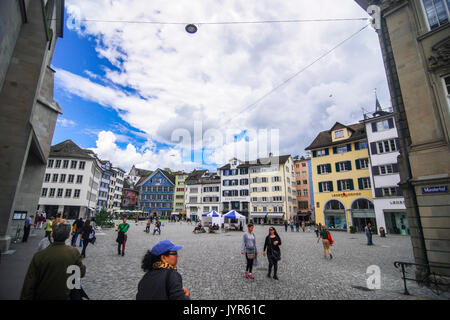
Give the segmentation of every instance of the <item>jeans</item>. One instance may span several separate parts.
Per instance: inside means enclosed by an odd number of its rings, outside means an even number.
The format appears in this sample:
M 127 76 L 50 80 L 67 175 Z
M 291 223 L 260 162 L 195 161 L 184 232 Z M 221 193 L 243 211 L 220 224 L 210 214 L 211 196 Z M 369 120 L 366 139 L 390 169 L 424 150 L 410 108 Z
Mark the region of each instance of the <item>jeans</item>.
M 83 247 L 82 252 L 82 256 L 85 257 L 86 249 L 89 243 L 89 240 L 87 239 L 83 240 L 82 239 Z
M 367 245 L 373 245 L 372 240 L 372 234 L 368 235 L 370 234 L 365 235 L 367 236 L 367 241 L 368 241 Z
M 156 232 L 158 232 L 160 236 L 161 232 L 160 228 L 154 228 L 154 230 L 153 234 L 154 236 Z
M 78 230 L 76 231 L 75 232 L 75 233 L 72 238 L 71 244 L 75 247 L 76 246 L 76 242 L 78 237 L 80 233 Z M 81 245 L 81 240 L 80 243 Z
M 23 237 L 22 242 L 27 242 L 28 237 L 29 237 L 31 226 L 31 225 L 27 227 L 26 225 L 24 228 L 24 233 Z

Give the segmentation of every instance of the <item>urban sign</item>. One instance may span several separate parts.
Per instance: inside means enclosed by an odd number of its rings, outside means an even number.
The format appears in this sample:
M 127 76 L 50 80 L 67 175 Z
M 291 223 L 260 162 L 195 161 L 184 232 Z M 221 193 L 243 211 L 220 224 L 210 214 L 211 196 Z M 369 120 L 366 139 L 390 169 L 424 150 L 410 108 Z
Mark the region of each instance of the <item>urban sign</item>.
M 348 193 L 344 192 L 342 193 L 332 194 L 333 197 L 342 197 L 357 196 L 361 196 L 361 193 L 357 192 Z
M 422 189 L 422 193 L 425 194 L 442 193 L 448 193 L 448 186 L 438 186 L 434 187 L 423 187 Z

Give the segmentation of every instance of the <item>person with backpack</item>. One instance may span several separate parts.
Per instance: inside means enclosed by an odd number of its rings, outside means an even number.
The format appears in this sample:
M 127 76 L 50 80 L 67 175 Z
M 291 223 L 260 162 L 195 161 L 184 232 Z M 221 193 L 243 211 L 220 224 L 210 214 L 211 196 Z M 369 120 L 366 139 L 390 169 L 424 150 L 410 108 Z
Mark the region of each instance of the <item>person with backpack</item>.
M 93 227 L 90 224 L 90 220 L 87 219 L 85 222 L 81 231 L 81 239 L 83 243 L 83 247 L 81 256 L 84 258 L 87 256 L 85 256 L 86 252 L 86 249 L 90 241 L 90 238 L 93 231 Z
M 275 228 L 270 226 L 269 231 L 269 235 L 266 237 L 263 252 L 263 256 L 267 256 L 269 264 L 269 268 L 268 272 L 267 277 L 271 278 L 272 265 L 274 268 L 274 272 L 273 279 L 278 280 L 277 273 L 278 266 L 278 262 L 281 258 L 281 254 L 279 246 L 281 245 L 281 240 Z
M 257 266 L 258 264 L 257 257 L 258 253 L 256 243 L 255 236 L 253 233 L 254 226 L 251 222 L 247 225 L 248 231 L 244 234 L 241 247 L 241 255 L 245 255 L 247 263 L 246 269 L 245 278 L 254 279 L 254 277 L 252 274 L 252 270 L 253 266 Z
M 138 291 L 136 296 L 136 300 L 190 300 L 190 291 L 183 287 L 181 275 L 177 272 L 178 253 L 183 247 L 177 246 L 168 240 L 162 240 L 155 245 L 152 249 L 148 251 L 143 258 L 141 266 L 145 274 L 138 284 Z
M 324 251 L 324 258 L 328 257 L 327 256 L 327 251 L 328 251 L 331 260 L 333 258 L 332 255 L 330 246 L 332 245 L 333 241 L 329 232 L 325 226 L 322 226 L 322 227 L 319 234 L 320 234 L 319 239 L 318 237 L 317 244 L 321 238 L 322 240 Z
M 127 232 L 130 226 L 127 222 L 127 218 L 124 218 L 122 223 L 119 225 L 117 230 L 118 232 L 118 236 L 116 240 L 116 241 L 118 244 L 118 255 L 120 255 L 124 256 L 125 252 L 125 246 L 127 239 Z M 121 247 L 122 245 L 122 249 L 121 251 Z

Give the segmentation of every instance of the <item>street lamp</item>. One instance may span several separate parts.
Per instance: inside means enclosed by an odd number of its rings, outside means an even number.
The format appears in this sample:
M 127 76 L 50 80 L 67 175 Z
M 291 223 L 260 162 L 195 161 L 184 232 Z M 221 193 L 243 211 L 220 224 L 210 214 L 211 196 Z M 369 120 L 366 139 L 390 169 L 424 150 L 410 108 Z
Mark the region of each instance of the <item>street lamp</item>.
M 194 24 L 189 24 L 187 25 L 186 25 L 185 29 L 188 33 L 192 34 L 196 33 L 198 29 L 197 28 Z

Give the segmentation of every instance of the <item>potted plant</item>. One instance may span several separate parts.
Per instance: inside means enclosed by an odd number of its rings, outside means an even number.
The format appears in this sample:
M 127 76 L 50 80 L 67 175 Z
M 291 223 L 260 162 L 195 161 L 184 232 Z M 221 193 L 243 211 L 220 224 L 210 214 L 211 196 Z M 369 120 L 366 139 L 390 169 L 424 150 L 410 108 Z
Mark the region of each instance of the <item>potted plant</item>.
M 350 233 L 356 233 L 356 227 L 354 226 L 350 226 Z
M 371 230 L 372 234 L 377 234 L 377 230 L 376 226 L 371 226 Z

